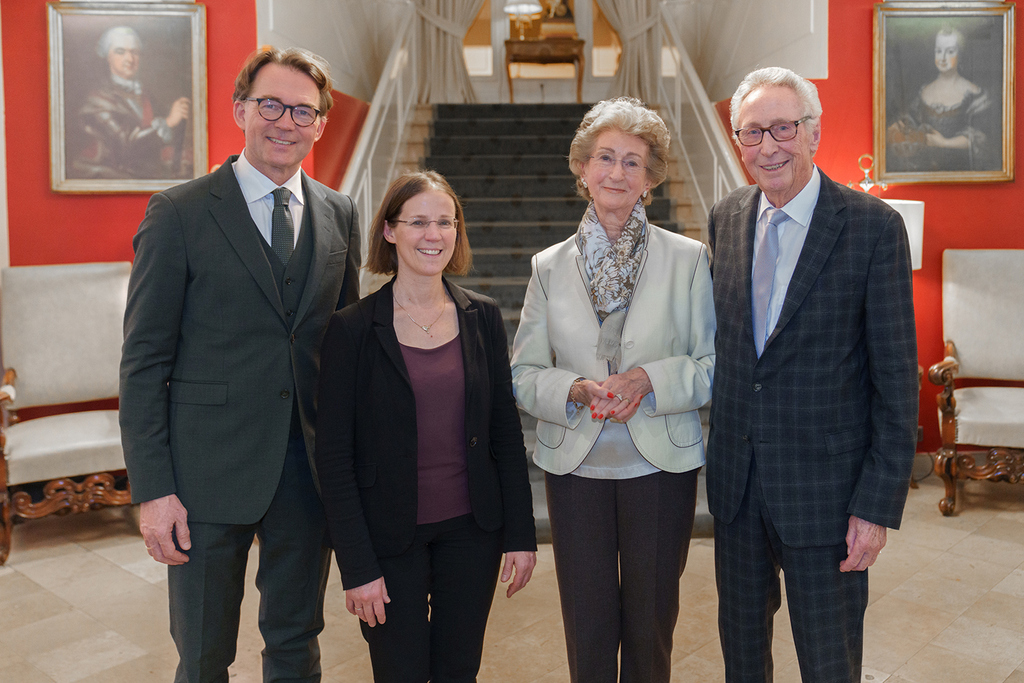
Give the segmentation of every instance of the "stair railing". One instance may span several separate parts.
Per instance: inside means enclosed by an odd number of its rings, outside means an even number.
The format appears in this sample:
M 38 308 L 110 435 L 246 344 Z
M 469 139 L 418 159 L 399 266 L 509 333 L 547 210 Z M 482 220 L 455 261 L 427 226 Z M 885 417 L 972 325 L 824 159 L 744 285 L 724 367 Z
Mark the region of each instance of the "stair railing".
M 367 254 L 369 225 L 393 177 L 401 153 L 406 131 L 412 117 L 417 100 L 419 52 L 415 20 L 416 16 L 415 6 L 408 0 L 408 11 L 399 21 L 392 48 L 380 78 L 354 152 L 343 178 L 340 191 L 352 197 L 359 212 L 363 263 Z
M 668 0 L 660 2 L 660 19 L 664 45 L 667 49 L 662 50 L 663 59 L 668 58 L 674 61 L 674 77 L 660 76 L 658 80 L 658 95 L 673 136 L 679 143 L 688 176 L 687 181 L 692 189 L 694 219 L 700 222 L 702 239 L 707 240 L 707 217 L 713 204 L 731 191 L 748 183 L 733 151 L 730 137 L 715 110 L 695 69 L 680 35 Z

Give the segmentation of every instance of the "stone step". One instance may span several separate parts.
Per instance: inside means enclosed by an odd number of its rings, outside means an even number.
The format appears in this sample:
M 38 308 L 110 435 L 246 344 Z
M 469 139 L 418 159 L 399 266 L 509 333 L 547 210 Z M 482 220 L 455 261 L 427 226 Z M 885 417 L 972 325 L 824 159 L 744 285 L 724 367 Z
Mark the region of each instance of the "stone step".
M 529 281 L 529 277 L 484 277 L 463 276 L 449 278 L 460 286 L 488 296 L 495 300 L 500 307 L 507 308 L 522 307 L 527 286 Z
M 579 221 L 587 206 L 586 202 L 581 198 L 509 197 L 505 198 L 470 198 L 463 200 L 463 210 L 467 225 L 483 222 L 496 222 L 513 218 L 517 221 L 526 222 Z M 672 212 L 672 200 L 664 197 L 658 197 L 646 208 L 649 221 L 659 225 L 667 220 L 671 220 Z
M 575 133 L 580 122 L 579 118 L 476 118 L 462 119 L 450 118 L 436 120 L 433 124 L 433 134 L 439 136 L 478 135 L 499 135 L 506 136 L 517 135 L 526 136 L 549 135 L 566 135 L 570 137 Z
M 514 155 L 473 154 L 449 156 L 429 155 L 424 158 L 424 168 L 434 170 L 445 176 L 468 175 L 512 175 L 563 176 L 567 165 L 564 154 Z
M 467 233 L 470 244 L 474 250 L 481 248 L 527 248 L 540 250 L 559 242 L 574 234 L 578 226 L 578 219 L 574 221 L 536 221 L 526 224 L 513 221 L 495 221 L 467 222 Z
M 447 179 L 462 199 L 470 198 L 504 197 L 511 198 L 536 197 L 553 197 L 572 198 L 577 197 L 575 180 L 566 163 L 564 175 L 539 176 L 533 175 L 448 176 Z
M 592 105 L 588 104 L 561 103 L 551 104 L 483 104 L 440 104 L 434 105 L 434 114 L 435 120 L 447 119 L 530 118 L 558 118 L 573 119 L 579 122 Z
M 490 155 L 539 155 L 555 153 L 563 155 L 568 155 L 572 135 L 500 136 L 501 135 L 483 136 L 463 134 L 448 136 L 439 136 L 435 134 L 430 140 L 428 145 L 430 154 L 439 156 L 470 155 L 484 150 Z
M 530 276 L 532 256 L 539 251 L 538 247 L 528 248 L 506 247 L 490 247 L 486 248 L 473 249 L 473 261 L 472 268 L 469 274 L 476 277 Z

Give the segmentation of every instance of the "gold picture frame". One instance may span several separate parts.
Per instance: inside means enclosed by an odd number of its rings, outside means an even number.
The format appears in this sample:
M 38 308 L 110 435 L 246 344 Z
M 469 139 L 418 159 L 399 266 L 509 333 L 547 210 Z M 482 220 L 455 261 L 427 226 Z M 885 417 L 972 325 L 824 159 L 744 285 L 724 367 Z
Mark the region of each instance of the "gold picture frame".
M 1014 56 L 1014 3 L 980 0 L 962 2 L 891 1 L 877 4 L 874 19 L 874 155 L 878 182 L 893 184 L 930 183 L 1002 182 L 1014 179 L 1014 111 L 1015 89 Z
M 207 173 L 207 133 L 205 5 L 191 2 L 52 2 L 47 4 L 49 36 L 49 101 L 51 186 L 54 191 L 72 193 L 153 193 Z

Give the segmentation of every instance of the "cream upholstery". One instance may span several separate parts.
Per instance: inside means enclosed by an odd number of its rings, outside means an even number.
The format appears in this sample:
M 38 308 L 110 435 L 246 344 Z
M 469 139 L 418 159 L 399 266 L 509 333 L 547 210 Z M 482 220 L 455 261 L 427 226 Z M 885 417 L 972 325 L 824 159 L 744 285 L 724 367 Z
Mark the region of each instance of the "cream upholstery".
M 1024 388 L 1009 386 L 956 387 L 956 381 L 962 379 L 1024 381 L 1024 250 L 946 250 L 943 254 L 943 330 L 946 357 L 929 370 L 929 379 L 945 388 L 938 397 L 938 412 L 944 445 L 936 455 L 935 471 L 946 481 L 946 496 L 938 505 L 945 514 L 952 514 L 956 507 L 956 479 L 984 479 L 1015 482 L 1024 481 L 1024 451 L 1011 449 L 1024 449 Z M 957 447 L 961 444 L 975 447 L 973 453 Z
M 14 387 L 0 387 L 0 403 L 6 412 L 32 407 L 117 398 L 123 323 L 130 263 L 93 263 L 5 268 L 0 273 L 0 352 L 7 380 Z M 81 512 L 98 506 L 128 504 L 130 497 L 123 483 L 109 473 L 125 469 L 116 410 L 91 410 L 36 418 L 18 422 L 13 413 L 2 430 L 3 458 L 0 471 L 0 565 L 6 560 L 10 538 L 10 517 L 37 518 L 56 512 Z M 79 482 L 70 478 L 92 475 Z

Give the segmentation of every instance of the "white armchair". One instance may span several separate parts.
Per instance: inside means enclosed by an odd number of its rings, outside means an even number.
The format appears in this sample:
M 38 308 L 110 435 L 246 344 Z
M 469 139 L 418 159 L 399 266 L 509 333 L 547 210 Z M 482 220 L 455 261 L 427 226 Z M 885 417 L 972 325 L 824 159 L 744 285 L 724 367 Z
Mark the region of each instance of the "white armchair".
M 943 254 L 943 332 L 945 343 L 945 359 L 929 368 L 929 379 L 944 388 L 938 398 L 940 429 L 943 443 L 935 458 L 935 472 L 945 481 L 945 496 L 938 505 L 944 516 L 956 511 L 958 481 L 970 479 L 1022 483 L 1024 475 L 1024 387 L 1006 385 L 1024 381 L 1024 250 L 945 250 Z M 984 382 L 972 381 L 970 386 L 957 386 L 957 380 L 965 378 L 999 381 L 988 387 Z
M 0 277 L 0 350 L 5 372 L 0 397 L 3 421 L 0 430 L 0 566 L 5 562 L 10 550 L 12 520 L 19 517 L 29 519 L 130 503 L 116 410 L 87 410 L 18 421 L 17 409 L 117 398 L 123 323 L 130 263 L 92 263 L 84 264 L 3 268 Z

